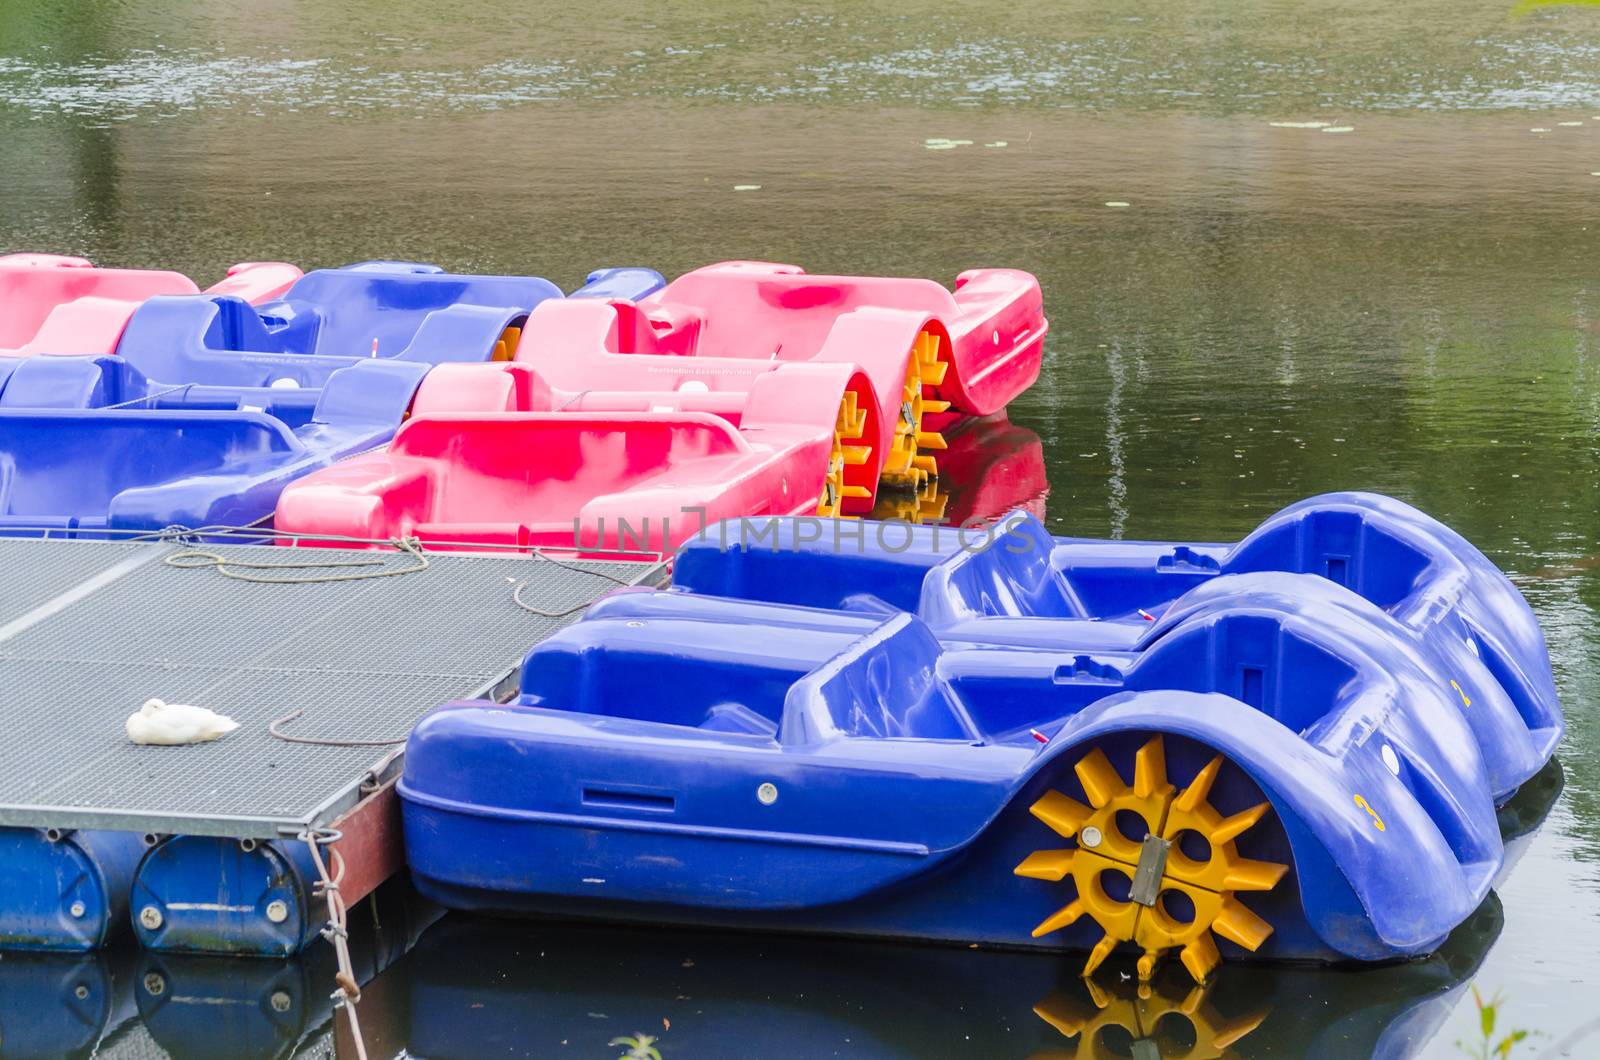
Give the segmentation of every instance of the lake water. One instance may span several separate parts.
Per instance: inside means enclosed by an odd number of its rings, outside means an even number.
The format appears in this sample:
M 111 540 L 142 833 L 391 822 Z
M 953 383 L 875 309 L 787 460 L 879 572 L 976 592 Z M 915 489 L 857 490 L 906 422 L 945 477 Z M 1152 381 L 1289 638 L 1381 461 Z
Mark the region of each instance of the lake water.
M 534 5 L 498 15 L 477 4 L 226 2 L 147 5 L 0 0 L 0 249 L 82 254 L 104 264 L 177 268 L 208 284 L 235 260 L 286 259 L 308 268 L 381 257 L 429 260 L 456 271 L 541 273 L 570 288 L 597 265 L 645 263 L 671 275 L 714 260 L 759 257 L 824 271 L 952 277 L 966 267 L 1009 264 L 1039 275 L 1052 327 L 1041 381 L 1012 407 L 1007 444 L 1043 455 L 1051 527 L 1076 534 L 1231 541 L 1287 502 L 1331 488 L 1375 489 L 1413 502 L 1463 532 L 1520 581 L 1546 629 L 1568 718 L 1563 791 L 1491 901 L 1438 958 L 1364 972 L 1227 968 L 1205 998 L 1168 984 L 1151 996 L 1089 993 L 1059 960 L 906 947 L 565 930 L 444 920 L 369 990 L 374 1043 L 423 1055 L 608 1056 L 607 1039 L 640 1030 L 661 1035 L 664 1056 L 1066 1056 L 1075 1045 L 1060 1029 L 1098 1013 L 1113 1055 L 1204 1055 L 1192 1026 L 1226 1027 L 1240 1055 L 1453 1055 L 1478 1026 L 1467 985 L 1506 997 L 1500 1024 L 1537 1031 L 1514 1055 L 1600 1055 L 1600 630 L 1600 279 L 1600 8 L 1496 2 L 1189 3 L 807 4 L 789 12 L 732 3 Z M 287 1011 L 269 1005 L 261 1055 L 330 1044 L 311 1016 L 325 983 L 295 962 L 243 971 L 201 968 L 193 999 L 308 975 Z M 177 1005 L 115 1031 L 105 1049 L 206 1055 L 208 1038 L 172 1031 Z M 1550 773 L 1517 809 L 1535 820 L 1562 777 Z M 217 1025 L 216 1052 L 242 1048 Z

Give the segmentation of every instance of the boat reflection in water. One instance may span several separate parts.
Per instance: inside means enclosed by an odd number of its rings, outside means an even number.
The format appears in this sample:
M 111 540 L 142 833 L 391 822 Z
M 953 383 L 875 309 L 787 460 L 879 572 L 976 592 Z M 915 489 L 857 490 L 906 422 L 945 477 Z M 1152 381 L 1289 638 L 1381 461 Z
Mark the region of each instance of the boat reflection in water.
M 1564 769 L 1558 757 L 1552 757 L 1542 770 L 1523 784 L 1509 801 L 1497 810 L 1498 822 L 1505 850 L 1504 861 L 1494 885 L 1499 887 L 1510 877 L 1516 865 L 1530 845 L 1534 836 L 1550 813 L 1564 788 Z
M 1501 908 L 1493 894 L 1437 954 L 1419 962 L 1353 971 L 1319 968 L 1228 966 L 1199 988 L 1174 966 L 1145 986 L 1133 979 L 1131 967 L 1108 962 L 1091 982 L 1076 977 L 1076 965 L 1053 956 L 765 936 L 720 936 L 484 921 L 452 916 L 428 931 L 408 959 L 384 976 L 409 980 L 408 1053 L 439 1058 L 503 1055 L 597 1055 L 613 1037 L 652 1035 L 663 1056 L 792 1057 L 1205 1057 L 1265 1055 L 1405 1057 L 1414 1054 L 1446 1017 L 1502 927 Z
M 1493 894 L 1438 953 L 1420 962 L 1352 970 L 1228 965 L 1200 988 L 1173 966 L 1146 985 L 1113 960 L 1087 981 L 1058 956 L 752 935 L 710 935 L 449 917 L 431 926 L 404 959 L 394 962 L 406 932 L 361 930 L 352 916 L 357 977 L 364 983 L 359 1011 L 369 1057 L 600 1056 L 613 1038 L 650 1034 L 664 1057 L 864 1057 L 1191 1058 L 1264 1055 L 1405 1057 L 1413 1055 L 1451 1011 L 1502 926 L 1500 903 Z M 5 954 L 0 970 L 0 1057 L 142 1056 L 259 1058 L 354 1054 L 329 1004 L 334 963 L 330 948 L 320 943 L 293 959 L 263 959 L 168 955 L 121 950 L 91 954 Z
M 938 476 L 919 491 L 882 492 L 869 518 L 923 523 L 936 522 L 954 526 L 997 519 L 1020 507 L 1043 521 L 1048 487 L 1042 441 L 1035 431 L 1013 424 L 1002 414 L 960 423 L 945 433 L 946 449 L 936 453 Z

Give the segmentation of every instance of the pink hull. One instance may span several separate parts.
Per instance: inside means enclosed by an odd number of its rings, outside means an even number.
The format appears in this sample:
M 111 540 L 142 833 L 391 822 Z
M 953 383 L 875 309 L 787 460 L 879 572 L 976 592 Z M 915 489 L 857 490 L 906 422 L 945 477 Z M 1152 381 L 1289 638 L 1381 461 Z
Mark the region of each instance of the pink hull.
M 791 266 L 732 261 L 691 272 L 645 300 L 549 300 L 533 309 L 511 363 L 453 364 L 433 368 L 419 390 L 410 416 L 388 448 L 313 474 L 284 490 L 274 523 L 288 537 L 307 534 L 383 540 L 407 537 L 464 548 L 492 545 L 598 554 L 624 551 L 669 552 L 709 522 L 744 515 L 812 513 L 824 491 L 842 403 L 850 393 L 861 414 L 854 459 L 843 470 L 847 513 L 870 512 L 910 393 L 948 406 L 940 420 L 995 413 L 1037 378 L 1046 328 L 1038 283 L 1014 269 L 963 272 L 953 293 L 928 280 L 810 276 Z M 907 390 L 908 370 L 918 348 L 935 353 L 944 368 L 924 373 L 920 391 Z
M 39 353 L 105 355 L 114 353 L 131 314 L 150 296 L 200 294 L 198 286 L 185 275 L 169 271 L 96 268 L 86 259 L 44 254 L 0 255 L 0 356 L 27 356 Z M 236 295 L 256 303 L 280 296 L 302 273 L 297 267 L 284 263 L 243 263 L 230 268 L 228 278 L 208 289 L 207 293 Z

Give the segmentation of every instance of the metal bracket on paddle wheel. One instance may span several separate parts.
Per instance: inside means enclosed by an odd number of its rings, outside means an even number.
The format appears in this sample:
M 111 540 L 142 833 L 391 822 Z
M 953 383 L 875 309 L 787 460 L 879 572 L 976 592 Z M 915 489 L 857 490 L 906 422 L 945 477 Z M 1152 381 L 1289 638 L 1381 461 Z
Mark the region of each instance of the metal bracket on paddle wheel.
M 1171 841 L 1147 834 L 1142 842 L 1138 861 L 1130 888 L 1130 899 L 1144 906 L 1152 907 L 1156 904 L 1161 888 L 1161 880 L 1166 867 Z

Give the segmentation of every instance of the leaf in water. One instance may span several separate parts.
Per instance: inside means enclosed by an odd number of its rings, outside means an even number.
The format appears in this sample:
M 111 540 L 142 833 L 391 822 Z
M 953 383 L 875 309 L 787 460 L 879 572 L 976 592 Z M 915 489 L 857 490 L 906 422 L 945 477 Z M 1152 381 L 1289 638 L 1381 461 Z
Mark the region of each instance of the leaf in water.
M 1331 123 L 1324 121 L 1276 121 L 1268 123 L 1273 127 L 1304 129 L 1320 129 L 1327 128 Z
M 1131 204 L 1125 201 L 1107 201 L 1104 205 L 1108 207 L 1117 208 L 1128 208 Z
M 1517 1030 L 1503 1038 L 1496 1048 L 1496 1052 L 1503 1057 L 1509 1056 L 1514 1046 L 1527 1037 L 1529 1032 L 1525 1030 Z
M 733 191 L 752 191 L 761 189 L 763 185 L 755 184 L 742 184 L 733 186 Z

